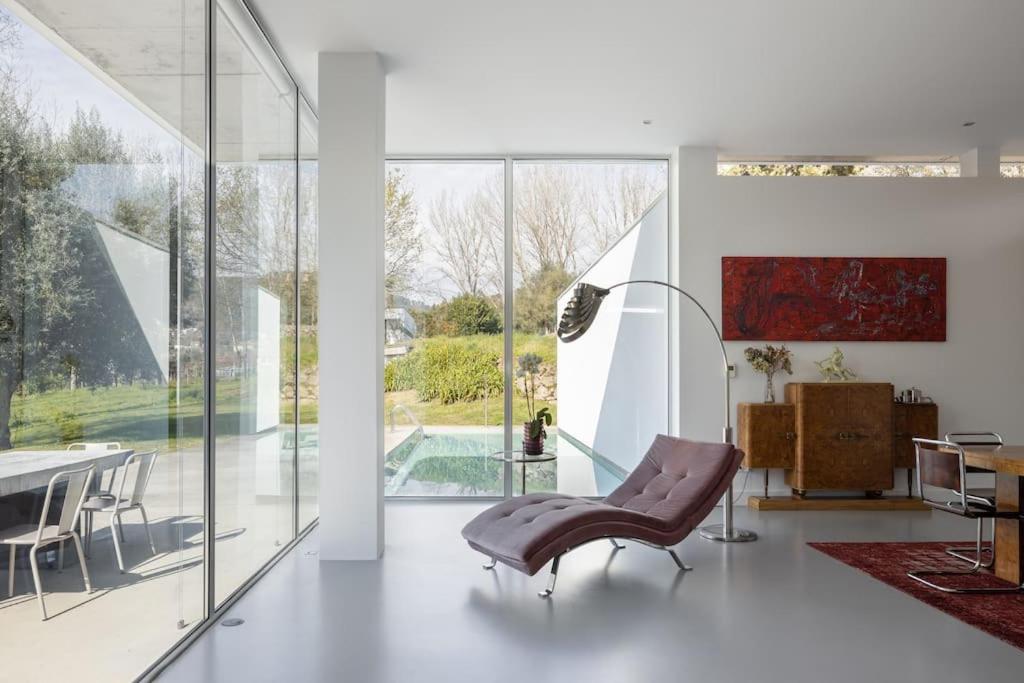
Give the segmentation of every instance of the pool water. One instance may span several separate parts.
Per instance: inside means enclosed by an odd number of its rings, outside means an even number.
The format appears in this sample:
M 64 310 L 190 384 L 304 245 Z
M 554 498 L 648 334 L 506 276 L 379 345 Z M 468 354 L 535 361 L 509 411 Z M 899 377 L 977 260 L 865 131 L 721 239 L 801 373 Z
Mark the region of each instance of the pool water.
M 489 456 L 503 448 L 502 430 L 468 432 L 426 429 L 418 431 L 387 453 L 385 465 L 385 494 L 389 496 L 452 496 L 456 497 L 503 496 L 505 464 Z M 558 460 L 526 465 L 527 492 L 558 492 L 587 496 L 604 496 L 621 483 L 622 473 L 612 466 L 590 456 L 584 449 L 578 448 L 568 439 L 551 430 L 546 449 L 558 453 Z M 523 467 L 513 465 L 513 492 L 521 492 Z

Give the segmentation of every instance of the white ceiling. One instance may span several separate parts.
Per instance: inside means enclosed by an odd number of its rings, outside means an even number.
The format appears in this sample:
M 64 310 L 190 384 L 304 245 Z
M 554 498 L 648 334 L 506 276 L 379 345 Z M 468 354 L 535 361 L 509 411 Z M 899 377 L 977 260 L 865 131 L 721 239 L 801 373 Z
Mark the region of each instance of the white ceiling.
M 1024 2 L 1013 0 L 613 0 L 249 0 L 303 86 L 315 96 L 317 51 L 375 50 L 382 54 L 388 69 L 387 145 L 390 152 L 563 152 L 664 153 L 676 145 L 716 145 L 725 153 L 760 155 L 913 155 L 956 154 L 978 145 L 1002 145 L 1005 153 L 1024 154 Z

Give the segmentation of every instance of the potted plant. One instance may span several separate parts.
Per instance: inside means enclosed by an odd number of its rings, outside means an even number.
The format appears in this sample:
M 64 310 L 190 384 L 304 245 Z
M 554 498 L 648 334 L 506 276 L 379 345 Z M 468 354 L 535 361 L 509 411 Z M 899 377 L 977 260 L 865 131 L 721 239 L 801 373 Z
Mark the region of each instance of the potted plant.
M 783 345 L 778 347 L 767 345 L 763 348 L 748 347 L 744 353 L 746 359 L 755 371 L 766 375 L 766 380 L 764 398 L 764 403 L 775 403 L 775 393 L 773 379 L 774 375 L 781 370 L 793 375 L 791 366 L 792 352 Z
M 550 426 L 553 420 L 549 408 L 545 407 L 536 411 L 535 397 L 536 393 L 536 377 L 540 370 L 541 358 L 537 354 L 527 353 L 517 358 L 518 364 L 517 377 L 521 378 L 523 391 L 526 399 L 529 421 L 525 422 L 523 427 L 522 448 L 525 455 L 541 455 L 544 451 L 544 441 L 546 437 L 546 426 Z

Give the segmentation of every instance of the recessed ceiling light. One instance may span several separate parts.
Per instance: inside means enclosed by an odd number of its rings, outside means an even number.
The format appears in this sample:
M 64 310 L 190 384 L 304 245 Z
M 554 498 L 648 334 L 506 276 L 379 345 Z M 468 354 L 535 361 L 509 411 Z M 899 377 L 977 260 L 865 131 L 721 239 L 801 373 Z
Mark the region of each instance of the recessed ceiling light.
M 964 128 L 965 127 L 970 127 L 975 125 L 975 122 L 973 121 L 967 121 L 962 124 Z
M 642 125 L 647 126 L 651 125 L 654 122 L 650 119 L 644 119 L 641 121 Z

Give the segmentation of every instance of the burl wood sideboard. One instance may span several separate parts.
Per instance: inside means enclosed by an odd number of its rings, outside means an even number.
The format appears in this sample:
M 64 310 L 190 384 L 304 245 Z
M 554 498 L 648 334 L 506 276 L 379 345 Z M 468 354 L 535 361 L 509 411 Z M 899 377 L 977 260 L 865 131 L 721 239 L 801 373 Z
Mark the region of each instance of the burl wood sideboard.
M 788 383 L 785 389 L 786 403 L 767 404 L 741 403 L 738 407 L 739 446 L 745 453 L 744 468 L 765 468 L 765 501 L 768 497 L 768 469 L 785 469 L 786 483 L 801 497 L 809 491 L 864 491 L 870 499 L 880 497 L 883 491 L 894 488 L 894 467 L 915 468 L 912 436 L 936 438 L 938 409 L 935 404 L 898 404 L 894 402 L 893 385 L 886 383 L 839 382 L 833 383 Z M 908 497 L 911 493 L 912 476 L 908 468 Z

